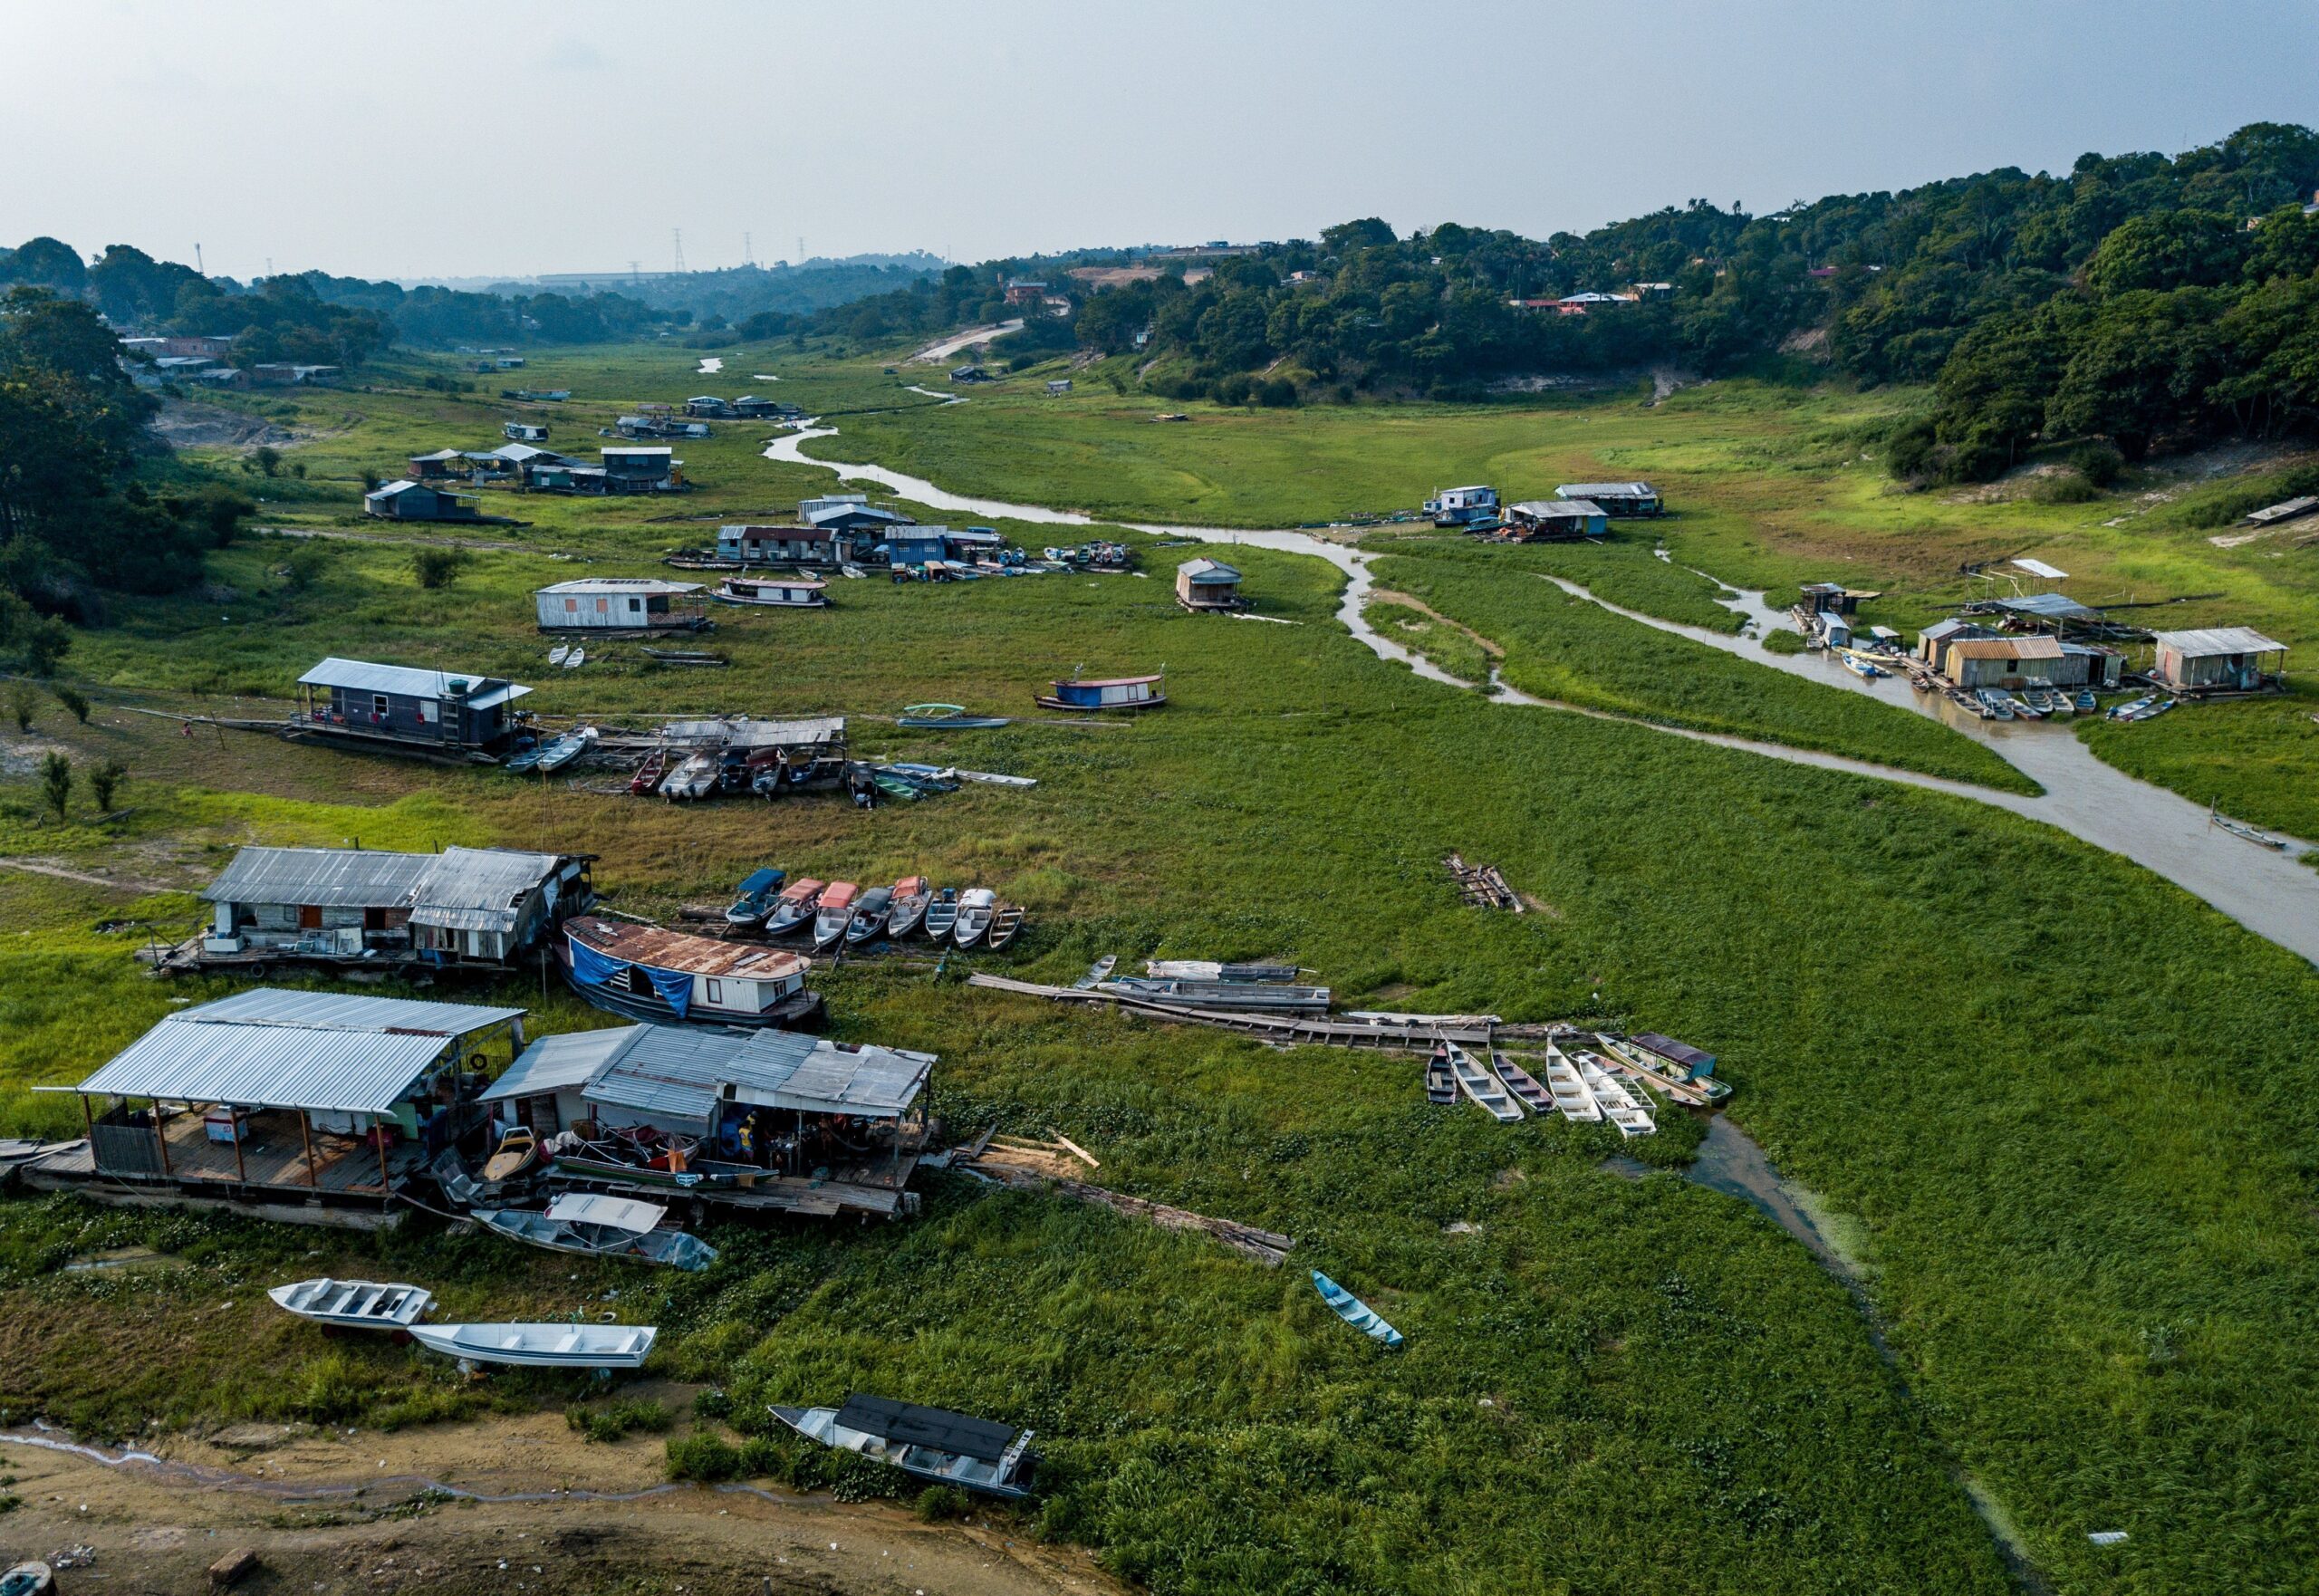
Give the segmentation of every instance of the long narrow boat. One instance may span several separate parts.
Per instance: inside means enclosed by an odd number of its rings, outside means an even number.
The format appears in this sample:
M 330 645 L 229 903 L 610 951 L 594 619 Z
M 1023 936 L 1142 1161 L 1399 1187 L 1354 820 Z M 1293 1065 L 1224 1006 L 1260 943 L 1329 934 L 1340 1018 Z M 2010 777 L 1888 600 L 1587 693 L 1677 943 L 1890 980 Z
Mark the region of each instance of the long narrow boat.
M 2109 711 L 2107 717 L 2113 720 L 2130 721 L 2137 718 L 2156 701 L 2155 695 L 2146 695 L 2131 701 L 2112 707 Z
M 1403 1336 L 1365 1303 L 1323 1273 L 1312 1271 L 1313 1283 L 1324 1302 L 1341 1319 L 1391 1349 L 1400 1349 L 1403 1343 Z
M 1320 1014 L 1328 1011 L 1332 989 L 1323 986 L 1232 981 L 1125 976 L 1102 983 L 1102 989 L 1126 997 L 1184 1007 L 1227 1011 Z
M 807 877 L 791 883 L 779 893 L 765 919 L 765 931 L 769 936 L 783 935 L 811 922 L 820 898 L 827 884 L 817 879 Z
M 669 1211 L 663 1206 L 637 1199 L 591 1194 L 568 1193 L 554 1199 L 544 1211 L 476 1208 L 469 1216 L 499 1235 L 546 1249 L 597 1256 L 628 1258 L 697 1272 L 716 1261 L 716 1249 L 688 1233 L 657 1228 Z
M 820 1017 L 823 1000 L 804 985 L 812 961 L 794 952 L 756 943 L 699 936 L 594 916 L 579 916 L 564 922 L 556 950 L 567 981 L 580 997 L 602 1010 L 652 1023 L 746 1027 L 807 1027 Z
M 981 940 L 989 928 L 996 903 L 995 891 L 987 889 L 974 888 L 962 892 L 958 904 L 953 935 L 957 946 L 962 948 L 969 947 Z
M 995 906 L 985 941 L 986 947 L 992 951 L 1001 950 L 1014 940 L 1025 921 L 1026 911 L 1022 906 L 1000 902 Z
M 945 888 L 931 896 L 921 918 L 921 924 L 928 938 L 938 944 L 948 940 L 953 933 L 960 910 L 960 896 L 957 889 Z
M 799 1433 L 823 1445 L 875 1458 L 922 1478 L 1002 1497 L 1021 1497 L 1029 1492 L 1036 1457 L 1028 1450 L 1034 1433 L 945 1410 L 855 1393 L 840 1409 L 772 1407 L 773 1415 Z
M 890 910 L 887 928 L 889 936 L 898 940 L 907 936 L 919 926 L 932 897 L 929 882 L 924 876 L 910 876 L 897 880 L 890 889 Z
M 820 952 L 837 945 L 843 937 L 852 918 L 860 889 L 854 882 L 838 881 L 831 884 L 822 895 L 816 907 L 813 929 L 813 950 Z
M 1463 1093 L 1501 1122 L 1517 1122 L 1524 1117 L 1522 1110 L 1490 1071 L 1462 1048 L 1452 1045 L 1448 1050 L 1450 1067 Z
M 630 781 L 629 789 L 632 795 L 645 795 L 656 790 L 666 774 L 669 756 L 666 747 L 656 746 L 649 752 Z
M 1000 727 L 1009 724 L 1008 718 L 1001 716 L 979 716 L 969 714 L 963 706 L 940 704 L 919 704 L 906 707 L 897 720 L 898 726 L 913 729 L 980 729 Z
M 634 1369 L 641 1366 L 657 1336 L 657 1326 L 541 1322 L 413 1325 L 409 1328 L 413 1338 L 434 1351 L 473 1361 L 531 1367 L 561 1367 L 588 1369 Z
M 1496 1073 L 1514 1097 L 1532 1112 L 1543 1116 L 1554 1109 L 1553 1098 L 1546 1089 L 1525 1070 L 1505 1053 L 1494 1051 L 1491 1055 L 1491 1063 Z
M 674 768 L 660 784 L 661 796 L 670 801 L 680 799 L 698 800 L 716 789 L 721 772 L 722 760 L 719 755 L 704 751 L 691 754 Z
M 552 773 L 579 758 L 593 747 L 600 736 L 594 726 L 583 726 L 553 739 L 542 747 L 534 767 L 543 774 Z
M 1602 1118 L 1601 1107 L 1587 1090 L 1578 1067 L 1554 1045 L 1548 1043 L 1545 1058 L 1546 1081 L 1556 1110 L 1568 1120 L 1583 1122 L 1599 1122 Z
M 1087 973 L 1073 983 L 1073 990 L 1089 991 L 1096 989 L 1102 982 L 1110 977 L 1118 962 L 1116 955 L 1107 954 L 1093 963 Z
M 749 929 L 762 927 L 772 909 L 775 895 L 785 880 L 785 872 L 780 869 L 768 867 L 753 871 L 738 883 L 736 899 L 725 912 L 726 924 L 737 928 Z
M 316 1322 L 338 1328 L 408 1330 L 421 1317 L 431 1304 L 431 1294 L 423 1288 L 409 1284 L 337 1280 L 323 1276 L 271 1288 L 267 1295 L 283 1310 Z
M 1581 1052 L 1577 1058 L 1584 1086 L 1601 1107 L 1603 1114 L 1627 1139 L 1655 1133 L 1657 1126 L 1649 1113 L 1594 1054 Z
M 1427 1062 L 1425 1072 L 1425 1086 L 1428 1101 L 1437 1106 L 1454 1104 L 1458 1094 L 1455 1076 L 1450 1065 L 1448 1048 L 1446 1043 L 1438 1042 Z

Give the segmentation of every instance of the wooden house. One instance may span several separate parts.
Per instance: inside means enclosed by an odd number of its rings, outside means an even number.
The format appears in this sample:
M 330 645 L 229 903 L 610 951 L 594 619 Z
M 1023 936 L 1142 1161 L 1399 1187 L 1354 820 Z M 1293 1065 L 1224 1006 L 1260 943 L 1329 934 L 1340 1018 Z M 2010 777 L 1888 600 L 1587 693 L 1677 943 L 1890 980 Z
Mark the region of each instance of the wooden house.
M 365 495 L 365 513 L 373 517 L 413 521 L 467 521 L 477 518 L 479 500 L 412 480 L 399 478 Z
M 410 478 L 423 485 L 431 485 L 468 477 L 472 469 L 464 452 L 451 448 L 445 448 L 429 454 L 409 457 L 407 463 L 410 468 Z
M 435 854 L 369 850 L 246 847 L 199 896 L 213 908 L 198 961 L 205 968 L 290 960 L 329 965 L 390 962 L 505 968 L 565 916 L 583 910 L 593 901 L 588 857 L 455 847 Z
M 682 471 L 683 462 L 673 457 L 673 450 L 668 446 L 630 445 L 599 448 L 607 491 L 614 493 L 643 493 L 681 491 L 686 486 Z
M 1238 591 L 1243 576 L 1236 569 L 1206 557 L 1197 557 L 1178 565 L 1176 592 L 1179 604 L 1188 611 L 1231 611 L 1246 607 L 1246 601 Z
M 1509 540 L 1524 542 L 1564 542 L 1607 536 L 1607 513 L 1589 500 L 1527 500 L 1512 505 L 1506 513 L 1505 534 Z
M 409 999 L 257 988 L 169 1014 L 77 1085 L 38 1089 L 79 1096 L 88 1138 L 24 1167 L 20 1178 L 37 1189 L 78 1191 L 102 1202 L 234 1204 L 238 1211 L 279 1220 L 376 1226 L 399 1221 L 399 1196 L 438 1154 L 485 1121 L 473 1094 L 496 1048 L 521 1051 L 523 1010 Z
M 1588 501 L 1599 506 L 1604 514 L 1614 518 L 1648 517 L 1660 515 L 1665 507 L 1659 493 L 1648 482 L 1564 484 L 1556 488 L 1557 499 Z
M 2247 627 L 2153 633 L 2155 654 L 2148 677 L 2155 685 L 2191 697 L 2275 691 L 2283 687 L 2284 656 L 2287 647 Z M 2270 656 L 2277 656 L 2267 671 L 2264 666 Z
M 527 1125 L 540 1139 L 579 1126 L 596 1141 L 614 1142 L 640 1133 L 656 1146 L 675 1139 L 693 1148 L 681 1191 L 698 1200 L 816 1214 L 898 1217 L 917 1208 L 905 1187 L 925 1142 L 924 1092 L 937 1055 L 867 1044 L 847 1045 L 773 1028 L 742 1031 L 661 1024 L 636 1024 L 544 1037 L 526 1049 L 479 1100 L 505 1124 Z M 551 1181 L 678 1183 L 671 1175 L 613 1165 L 586 1149 L 553 1162 Z
M 2064 655 L 2061 642 L 2049 635 L 2035 634 L 1954 640 L 1945 649 L 1946 674 L 1957 687 L 1969 690 L 1986 687 L 2008 688 L 2053 687 Z
M 691 598 L 701 591 L 701 585 L 654 578 L 591 577 L 558 583 L 534 591 L 537 620 L 541 630 L 555 632 L 643 632 L 698 630 L 708 625 L 705 607 Z
M 840 524 L 852 517 L 832 515 L 828 524 L 778 525 L 729 524 L 718 528 L 717 551 L 719 557 L 746 564 L 788 563 L 825 567 L 872 559 L 880 535 L 875 524 L 855 527 Z
M 734 418 L 736 412 L 731 402 L 718 396 L 702 395 L 688 399 L 683 407 L 686 416 L 707 419 L 726 419 Z
M 320 662 L 298 678 L 303 690 L 303 710 L 292 722 L 294 730 L 342 736 L 457 755 L 496 754 L 505 746 L 515 732 L 513 701 L 532 692 L 528 687 L 486 677 L 331 657 Z
M 1882 597 L 1881 591 L 1849 589 L 1838 583 L 1823 582 L 1803 584 L 1801 591 L 1801 608 L 1814 614 L 1835 614 L 1848 617 L 1855 614 L 1860 603 Z
M 1496 521 L 1498 512 L 1498 498 L 1493 486 L 1475 485 L 1437 491 L 1434 496 L 1424 503 L 1423 509 L 1439 527 L 1462 526 L 1477 521 Z

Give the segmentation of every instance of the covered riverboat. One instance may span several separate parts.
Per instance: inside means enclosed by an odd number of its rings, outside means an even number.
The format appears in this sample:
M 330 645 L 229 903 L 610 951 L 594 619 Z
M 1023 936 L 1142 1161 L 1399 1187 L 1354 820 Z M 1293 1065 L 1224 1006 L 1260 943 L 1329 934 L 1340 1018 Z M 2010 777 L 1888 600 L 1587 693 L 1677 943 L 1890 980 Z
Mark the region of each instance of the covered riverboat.
M 569 984 L 586 1002 L 612 1013 L 657 1022 L 748 1027 L 801 1024 L 819 1018 L 823 1000 L 803 985 L 812 962 L 796 953 L 754 944 L 731 942 L 595 917 L 580 917 L 566 922 L 558 955 Z

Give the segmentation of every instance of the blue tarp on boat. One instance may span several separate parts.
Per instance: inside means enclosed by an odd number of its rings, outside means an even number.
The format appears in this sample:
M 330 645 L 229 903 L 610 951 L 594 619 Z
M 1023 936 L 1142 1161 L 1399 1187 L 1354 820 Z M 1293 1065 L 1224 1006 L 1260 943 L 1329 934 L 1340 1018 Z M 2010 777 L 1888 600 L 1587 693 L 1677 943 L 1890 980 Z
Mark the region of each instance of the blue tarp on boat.
M 613 958 L 586 946 L 578 937 L 567 937 L 573 978 L 580 984 L 593 985 L 607 985 L 626 976 L 631 968 L 641 968 L 657 994 L 669 1005 L 678 1018 L 683 1018 L 688 1010 L 693 978 L 686 973 L 663 971 Z

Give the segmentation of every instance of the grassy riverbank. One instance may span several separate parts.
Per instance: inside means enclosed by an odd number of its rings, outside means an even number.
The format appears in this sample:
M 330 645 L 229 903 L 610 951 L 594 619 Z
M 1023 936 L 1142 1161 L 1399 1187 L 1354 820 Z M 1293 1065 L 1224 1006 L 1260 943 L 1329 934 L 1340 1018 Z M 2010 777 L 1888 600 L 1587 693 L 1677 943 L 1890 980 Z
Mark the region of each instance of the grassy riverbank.
M 288 543 L 251 543 L 217 562 L 231 599 L 189 595 L 82 638 L 71 666 L 105 688 L 89 726 L 49 709 L 7 764 L 43 743 L 132 767 L 125 819 L 43 822 L 26 774 L 0 780 L 0 853 L 113 882 L 0 874 L 0 1115 L 19 1128 L 68 1123 L 30 1084 L 74 1080 L 195 987 L 147 983 L 111 920 L 190 921 L 192 887 L 242 841 L 491 841 L 592 851 L 620 908 L 646 915 L 714 898 L 755 863 L 869 882 L 913 870 L 996 886 L 1035 910 L 1010 969 L 1067 979 L 1098 955 L 1288 958 L 1315 969 L 1348 1005 L 1589 1017 L 1670 1030 L 1718 1052 L 1739 1121 L 1855 1232 L 1910 1399 L 1811 1256 L 1739 1204 L 1666 1176 L 1631 1184 L 1598 1168 L 1612 1133 L 1425 1110 L 1410 1061 L 1299 1051 L 1073 1013 L 861 965 L 825 979 L 837 1034 L 940 1052 L 936 1107 L 953 1125 L 1069 1135 L 1120 1188 L 1295 1235 L 1285 1272 L 1063 1201 L 935 1180 L 922 1220 L 890 1229 L 720 1228 L 724 1260 L 698 1278 L 582 1268 L 427 1229 L 377 1241 L 0 1199 L 0 1406 L 113 1435 L 248 1416 L 414 1424 L 492 1401 L 562 1405 L 562 1389 L 496 1379 L 481 1399 L 407 1349 L 332 1341 L 259 1310 L 255 1286 L 313 1272 L 423 1274 L 461 1314 L 616 1310 L 667 1327 L 659 1371 L 725 1391 L 713 1414 L 754 1473 L 814 1479 L 762 1407 L 871 1389 L 1034 1424 L 1054 1462 L 1044 1495 L 1007 1527 L 1082 1542 L 1155 1590 L 1990 1591 L 2006 1582 L 1949 1463 L 1990 1494 L 2055 1590 L 2295 1590 L 2319 1553 L 2303 1504 L 2319 1484 L 2319 1359 L 2302 1326 L 2319 1272 L 2310 1224 L 2319 1000 L 2310 968 L 2131 865 L 1988 807 L 1553 711 L 1496 706 L 1377 660 L 1333 622 L 1341 578 L 1315 560 L 1236 549 L 1267 626 L 1182 615 L 1160 578 L 1042 579 L 936 588 L 842 582 L 826 614 L 734 617 L 715 638 L 736 663 L 713 678 L 647 668 L 629 646 L 545 680 L 523 594 L 552 572 L 640 571 L 691 528 L 640 520 L 662 506 L 560 504 L 532 545 L 482 553 L 448 594 L 415 589 L 405 547 L 345 544 L 293 582 Z M 1040 778 L 865 813 L 826 799 L 681 809 L 478 771 L 436 771 L 130 716 L 122 697 L 200 707 L 283 683 L 333 649 L 534 676 L 544 710 L 607 718 L 708 707 L 869 714 L 929 697 L 1013 713 L 1047 674 L 1168 665 L 1171 707 L 1115 730 L 1025 726 L 946 737 L 857 719 L 861 745 Z M 1633 607 L 1719 625 L 1710 589 L 1644 551 L 1490 551 L 1408 542 L 1377 572 L 1506 647 L 1508 678 L 1744 726 L 1951 758 L 1882 721 L 1814 719 L 1867 705 L 1564 602 L 1546 569 Z M 1342 1278 L 1410 1335 L 1403 1356 L 1383 1355 L 1319 1309 L 1304 1266 Z M 1498 864 L 1539 909 L 1518 918 L 1463 908 L 1439 862 L 1448 850 Z M 793 496 L 827 476 L 751 460 L 737 438 L 717 494 Z M 60 1273 L 63 1261 L 141 1242 L 197 1270 Z M 601 1019 L 563 995 L 509 983 L 549 1030 Z

